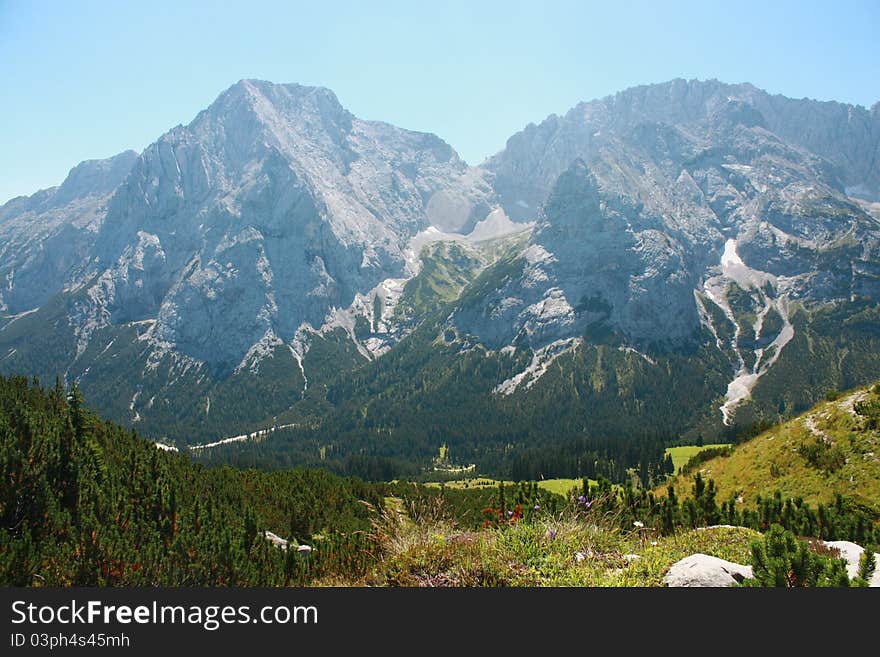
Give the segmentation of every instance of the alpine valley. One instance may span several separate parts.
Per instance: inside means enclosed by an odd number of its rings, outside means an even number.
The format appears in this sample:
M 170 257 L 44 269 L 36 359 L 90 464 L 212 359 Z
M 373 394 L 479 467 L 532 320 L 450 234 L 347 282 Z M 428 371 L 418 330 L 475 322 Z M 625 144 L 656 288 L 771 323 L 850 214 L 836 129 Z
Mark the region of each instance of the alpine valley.
M 620 482 L 629 466 L 662 465 L 664 447 L 677 442 L 723 442 L 803 412 L 827 394 L 880 380 L 880 109 L 774 96 L 747 84 L 679 80 L 627 90 L 529 125 L 482 165 L 469 167 L 441 138 L 355 117 L 326 89 L 243 79 L 225 91 L 187 126 L 176 126 L 143 151 L 77 165 L 60 186 L 8 201 L 0 210 L 0 373 L 78 385 L 90 406 L 165 446 L 210 461 L 263 466 L 315 465 L 376 480 L 417 474 L 438 460 L 510 479 L 604 476 Z

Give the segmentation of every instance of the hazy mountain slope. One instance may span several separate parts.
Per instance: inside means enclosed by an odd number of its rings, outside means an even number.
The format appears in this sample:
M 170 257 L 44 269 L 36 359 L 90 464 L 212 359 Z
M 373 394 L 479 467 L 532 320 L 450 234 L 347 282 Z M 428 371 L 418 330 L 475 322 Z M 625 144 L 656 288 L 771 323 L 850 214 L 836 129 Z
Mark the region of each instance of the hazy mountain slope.
M 555 181 L 575 158 L 588 162 L 615 137 L 630 134 L 641 125 L 653 123 L 678 126 L 687 129 L 696 128 L 721 107 L 733 101 L 739 101 L 758 111 L 768 129 L 788 143 L 803 148 L 828 161 L 842 185 L 860 189 L 865 198 L 880 199 L 880 102 L 870 109 L 840 103 L 791 99 L 767 93 L 749 84 L 726 84 L 713 79 L 705 81 L 677 79 L 666 83 L 638 86 L 604 98 L 578 104 L 562 116 L 552 115 L 537 125 L 531 124 L 508 140 L 505 149 L 490 159 L 486 167 L 496 175 L 495 187 L 508 214 L 515 218 L 533 217 L 546 199 Z
M 480 174 L 466 166 L 444 142 L 433 136 L 357 119 L 341 107 L 332 92 L 325 89 L 242 81 L 225 92 L 188 126 L 175 128 L 147 149 L 110 205 L 107 226 L 96 244 L 98 282 L 88 284 L 91 303 L 80 322 L 85 328 L 155 318 L 148 337 L 159 351 L 170 349 L 228 373 L 259 351 L 292 340 L 303 325 L 320 328 L 331 309 L 348 307 L 358 293 L 367 293 L 385 279 L 403 276 L 407 266 L 406 249 L 409 239 L 432 224 L 460 228 L 479 215 L 489 188 L 480 185 Z
M 38 192 L 30 197 L 17 197 L 0 208 L 0 311 L 14 314 L 33 309 L 45 303 L 50 296 L 58 292 L 86 265 L 107 212 L 107 204 L 112 194 L 128 173 L 138 156 L 132 150 L 108 159 L 83 162 L 71 170 L 68 176 L 60 186 Z
M 807 310 L 803 320 L 831 303 L 841 322 L 880 301 L 880 223 L 843 192 L 836 166 L 775 133 L 752 99 L 765 97 L 751 87 L 677 81 L 668 84 L 630 90 L 601 101 L 579 105 L 562 119 L 554 117 L 515 136 L 487 166 L 496 173 L 496 188 L 508 212 L 523 217 L 538 203 L 538 225 L 525 251 L 526 269 L 486 296 L 486 306 L 453 318 L 457 327 L 492 345 L 527 344 L 538 351 L 555 342 L 585 335 L 655 354 L 712 342 L 731 364 L 721 417 L 727 423 L 763 377 L 773 369 L 798 331 L 789 319 L 796 306 Z M 863 383 L 861 366 L 855 363 L 836 368 L 837 356 L 814 353 L 817 373 L 837 369 L 834 378 Z M 870 343 L 857 348 L 876 370 L 877 331 L 865 326 Z M 833 339 L 827 322 L 821 329 L 802 322 L 800 331 Z M 794 107 L 778 103 L 769 109 L 778 113 Z M 819 121 L 819 111 L 807 112 L 809 121 Z M 565 162 L 576 155 L 574 163 L 560 171 Z
M 325 89 L 244 80 L 231 87 L 187 126 L 177 126 L 144 151 L 112 197 L 99 196 L 105 206 L 75 269 L 62 272 L 67 290 L 51 304 L 67 317 L 53 324 L 50 336 L 39 330 L 1 335 L 5 370 L 79 379 L 85 391 L 99 397 L 102 411 L 138 423 L 168 404 L 176 409 L 159 424 L 169 430 L 172 417 L 187 417 L 186 426 L 229 428 L 229 408 L 218 399 L 254 399 L 253 389 L 283 381 L 284 395 L 269 394 L 240 419 L 250 424 L 291 406 L 306 384 L 302 361 L 316 333 L 334 330 L 340 310 L 384 296 L 383 281 L 407 279 L 419 270 L 415 249 L 429 240 L 415 238 L 426 229 L 467 232 L 489 212 L 492 193 L 481 171 L 470 168 L 438 137 L 355 118 Z M 48 325 L 44 316 L 33 316 L 31 327 Z M 6 214 L 14 216 L 24 205 L 15 201 Z M 212 395 L 216 419 L 208 421 Z M 94 183 L 102 195 L 110 186 Z M 61 290 L 54 284 L 44 296 Z M 266 401 L 281 398 L 278 408 Z M 343 326 L 353 337 L 353 324 Z M 237 391 L 225 395 L 217 387 Z

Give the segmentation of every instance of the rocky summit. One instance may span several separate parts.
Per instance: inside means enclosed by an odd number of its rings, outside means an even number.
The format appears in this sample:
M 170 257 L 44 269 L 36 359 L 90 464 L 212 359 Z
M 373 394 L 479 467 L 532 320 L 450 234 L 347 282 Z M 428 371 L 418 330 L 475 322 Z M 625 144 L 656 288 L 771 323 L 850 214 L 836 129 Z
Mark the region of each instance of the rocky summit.
M 61 186 L 12 200 L 0 209 L 0 371 L 75 381 L 104 413 L 172 443 L 205 443 L 275 426 L 317 426 L 368 453 L 377 434 L 387 445 L 414 440 L 402 431 L 408 417 L 444 400 L 444 419 L 470 423 L 468 450 L 479 460 L 477 445 L 531 444 L 538 419 L 560 416 L 559 442 L 585 435 L 609 438 L 627 430 L 626 416 L 651 420 L 658 432 L 708 436 L 801 411 L 831 389 L 862 385 L 880 376 L 880 108 L 775 97 L 748 84 L 680 80 L 636 88 L 580 105 L 511 136 L 505 149 L 479 166 L 469 166 L 440 137 L 356 118 L 326 89 L 243 79 L 187 124 L 172 129 L 143 151 L 76 166 Z M 468 399 L 480 404 L 483 423 L 469 420 Z M 433 438 L 426 435 L 418 459 L 434 450 Z M 509 431 L 489 427 L 489 417 L 509 425 Z

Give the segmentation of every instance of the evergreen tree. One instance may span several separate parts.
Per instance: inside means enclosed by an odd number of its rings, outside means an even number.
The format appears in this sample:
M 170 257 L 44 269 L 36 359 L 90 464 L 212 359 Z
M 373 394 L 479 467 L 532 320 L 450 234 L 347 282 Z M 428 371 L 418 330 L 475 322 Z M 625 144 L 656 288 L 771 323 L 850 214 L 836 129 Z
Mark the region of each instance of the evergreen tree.
M 746 580 L 747 586 L 793 587 L 804 587 L 825 586 L 848 587 L 850 583 L 843 560 L 824 557 L 812 552 L 806 542 L 798 540 L 793 533 L 774 523 L 761 541 L 752 542 L 751 549 L 754 580 Z
M 868 586 L 876 568 L 876 559 L 874 551 L 871 546 L 867 546 L 864 551 L 860 556 L 857 582 L 861 586 Z

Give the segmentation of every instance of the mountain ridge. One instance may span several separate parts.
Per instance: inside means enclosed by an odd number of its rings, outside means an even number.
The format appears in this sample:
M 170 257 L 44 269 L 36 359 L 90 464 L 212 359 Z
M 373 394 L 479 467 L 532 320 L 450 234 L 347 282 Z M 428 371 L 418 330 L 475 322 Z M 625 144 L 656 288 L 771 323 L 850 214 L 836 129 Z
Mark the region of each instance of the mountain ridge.
M 672 389 L 690 389 L 684 373 L 705 383 L 659 431 L 719 434 L 774 413 L 784 416 L 824 394 L 823 379 L 850 386 L 880 375 L 876 306 L 880 297 L 880 217 L 869 202 L 877 190 L 872 150 L 880 147 L 876 112 L 843 105 L 779 99 L 748 84 L 680 80 L 634 88 L 574 107 L 510 137 L 506 148 L 479 167 L 470 167 L 442 138 L 352 116 L 329 89 L 243 79 L 231 86 L 188 124 L 175 126 L 131 161 L 131 168 L 113 189 L 87 182 L 94 164 L 71 173 L 68 190 L 95 188 L 88 215 L 58 213 L 55 242 L 19 229 L 21 249 L 1 251 L 0 371 L 63 377 L 102 399 L 101 411 L 151 433 L 196 443 L 294 420 L 320 423 L 324 414 L 361 433 L 376 426 L 363 412 L 372 402 L 344 382 L 362 371 L 387 381 L 396 401 L 381 408 L 381 426 L 400 426 L 406 403 L 426 408 L 423 382 L 430 378 L 467 389 L 499 418 L 521 405 L 546 418 L 553 398 L 568 408 L 561 442 L 597 431 L 609 434 L 615 403 L 646 414 L 645 395 L 673 404 Z M 18 198 L 0 208 L 0 233 L 36 220 Z M 480 373 L 466 383 L 449 375 L 463 353 Z M 386 359 L 386 354 L 418 348 L 420 358 Z M 798 373 L 791 391 L 783 389 L 779 372 Z M 77 221 L 87 222 L 80 241 L 66 238 Z M 588 407 L 600 419 L 593 425 L 577 415 Z M 813 360 L 808 372 L 800 364 L 807 353 Z

